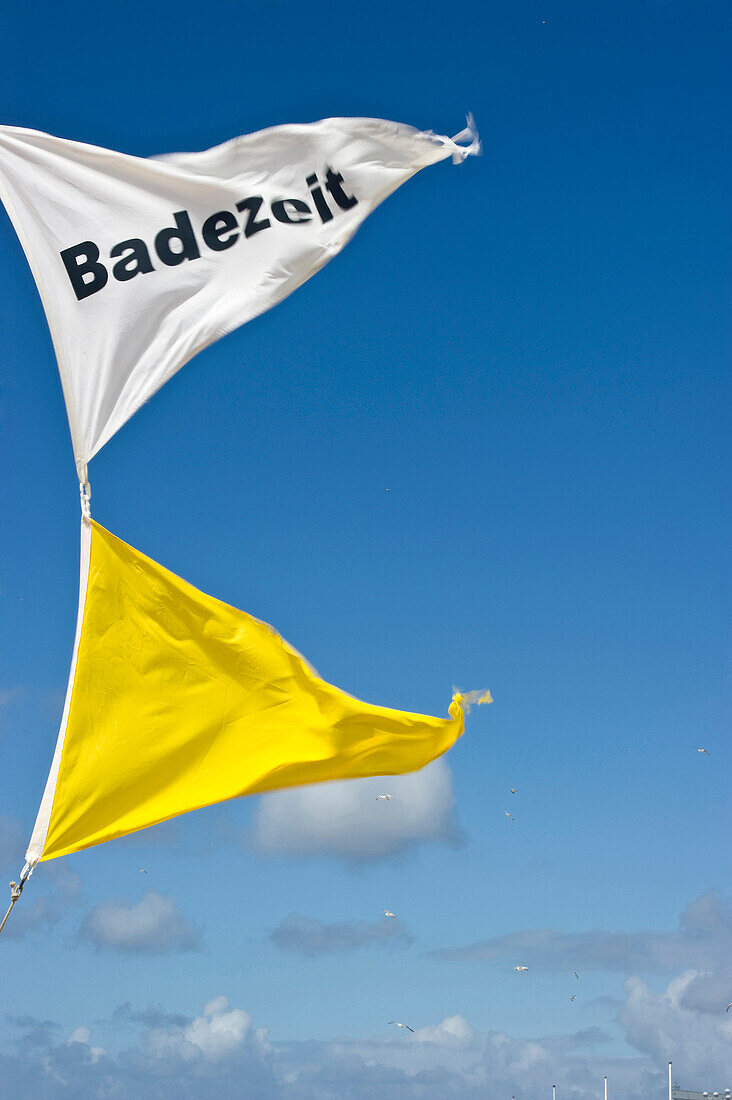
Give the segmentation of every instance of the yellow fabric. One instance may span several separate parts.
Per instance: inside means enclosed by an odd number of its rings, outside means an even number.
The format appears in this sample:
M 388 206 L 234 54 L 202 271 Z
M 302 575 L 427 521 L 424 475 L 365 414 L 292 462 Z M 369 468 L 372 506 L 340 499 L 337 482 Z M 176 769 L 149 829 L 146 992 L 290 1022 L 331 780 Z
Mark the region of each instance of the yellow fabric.
M 89 575 L 70 708 L 47 836 L 41 859 L 47 860 L 113 839 L 197 808 L 242 795 L 328 780 L 403 773 L 418 769 L 448 750 L 463 731 L 463 696 L 455 695 L 448 720 L 368 705 L 321 680 L 300 655 L 268 625 L 201 592 L 93 523 Z

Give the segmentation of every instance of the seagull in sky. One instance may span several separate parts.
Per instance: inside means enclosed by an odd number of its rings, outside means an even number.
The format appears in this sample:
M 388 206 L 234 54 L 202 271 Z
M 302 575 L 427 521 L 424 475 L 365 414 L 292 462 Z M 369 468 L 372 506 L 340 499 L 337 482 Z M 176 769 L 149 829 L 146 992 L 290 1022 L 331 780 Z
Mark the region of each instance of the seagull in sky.
M 576 995 L 572 994 L 570 997 L 570 1001 L 572 1002 L 576 999 Z
M 697 747 L 697 751 L 700 753 L 706 754 L 707 755 L 711 755 L 706 748 L 702 747 Z
M 579 976 L 577 972 L 573 972 L 573 977 L 574 975 L 575 979 L 579 979 Z
M 396 914 L 395 914 L 387 909 L 384 909 L 383 912 L 386 917 L 395 918 L 396 920 Z
M 526 966 L 522 965 L 514 966 L 514 970 L 518 972 L 525 972 L 529 970 L 530 969 Z
M 377 796 L 376 795 L 376 800 L 383 800 L 388 801 L 392 799 L 393 797 L 392 795 L 387 793 L 388 794 L 381 794 Z
M 510 788 L 510 793 L 514 794 L 517 793 L 517 788 Z
M 140 873 L 144 873 L 146 874 L 148 873 L 146 869 L 142 868 L 139 869 Z
M 505 816 L 508 818 L 513 821 L 515 820 L 513 816 L 507 811 L 505 811 Z
M 399 1028 L 407 1029 L 414 1034 L 414 1029 L 404 1023 L 395 1021 L 389 1021 L 389 1024 L 395 1024 Z
M 728 1004 L 725 1010 L 727 1013 L 732 1007 L 732 1002 L 729 1003 L 731 1004 Z

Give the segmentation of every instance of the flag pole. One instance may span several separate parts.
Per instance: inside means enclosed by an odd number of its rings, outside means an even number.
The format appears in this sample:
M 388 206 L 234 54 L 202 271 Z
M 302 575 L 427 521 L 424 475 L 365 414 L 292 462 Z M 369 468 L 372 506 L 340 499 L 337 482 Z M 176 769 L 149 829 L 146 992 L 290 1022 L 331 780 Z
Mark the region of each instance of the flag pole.
M 607 1077 L 605 1074 L 604 1081 L 604 1100 L 608 1100 L 608 1090 Z
M 24 886 L 32 871 L 28 864 L 24 865 L 18 884 L 14 881 L 10 882 L 11 899 L 10 904 L 0 924 L 0 933 L 2 932 L 15 904 L 21 895 L 23 891 Z
M 672 1063 L 673 1062 L 669 1061 L 668 1066 L 668 1100 L 672 1100 L 672 1070 L 671 1072 Z

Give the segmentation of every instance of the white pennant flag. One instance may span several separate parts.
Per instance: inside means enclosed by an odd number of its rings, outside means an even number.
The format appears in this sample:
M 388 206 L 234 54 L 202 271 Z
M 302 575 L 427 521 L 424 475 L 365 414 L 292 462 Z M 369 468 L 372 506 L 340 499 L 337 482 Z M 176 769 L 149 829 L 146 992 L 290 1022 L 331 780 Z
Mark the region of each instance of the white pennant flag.
M 199 350 L 281 301 L 319 269 L 347 243 L 366 216 L 417 170 L 451 156 L 457 163 L 480 148 L 472 125 L 452 139 L 384 120 L 336 117 L 311 124 L 278 126 L 238 138 L 204 152 L 144 159 L 20 128 L 0 127 L 0 195 L 21 240 L 43 301 L 60 370 L 79 479 L 86 483 L 86 464 L 139 407 Z

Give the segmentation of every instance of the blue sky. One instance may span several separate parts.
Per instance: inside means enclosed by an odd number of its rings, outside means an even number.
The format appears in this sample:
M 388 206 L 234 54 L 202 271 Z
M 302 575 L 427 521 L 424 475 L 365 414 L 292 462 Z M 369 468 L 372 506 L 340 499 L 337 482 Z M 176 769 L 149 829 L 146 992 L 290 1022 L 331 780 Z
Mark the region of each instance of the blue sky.
M 330 681 L 371 702 L 444 714 L 453 685 L 491 688 L 496 703 L 471 713 L 465 736 L 439 766 L 406 782 L 392 804 L 376 804 L 369 785 L 231 803 L 40 868 L 3 935 L 0 1065 L 16 1096 L 209 1096 L 247 1079 L 254 1097 L 520 1095 L 564 1081 L 579 1100 L 600 1094 L 605 1072 L 629 1094 L 661 1095 L 669 1058 L 686 1088 L 725 1088 L 732 1034 L 718 1012 L 732 997 L 728 819 L 729 781 L 727 378 L 724 63 L 729 54 L 729 7 L 719 2 L 548 3 L 299 5 L 286 1 L 101 5 L 73 3 L 10 7 L 0 15 L 2 121 L 143 155 L 201 148 L 271 124 L 348 114 L 382 117 L 454 134 L 472 109 L 483 137 L 484 157 L 425 169 L 378 209 L 340 256 L 285 302 L 195 358 L 90 463 L 94 516 L 112 531 L 201 588 L 274 624 Z M 78 579 L 78 493 L 61 392 L 42 308 L 6 213 L 0 213 L 0 437 L 2 545 L 0 560 L 0 868 L 11 878 L 29 836 L 53 751 L 73 641 Z M 385 1025 L 395 1018 L 418 1028 L 416 1040 Z M 383 933 L 384 906 L 401 918 L 392 935 Z

